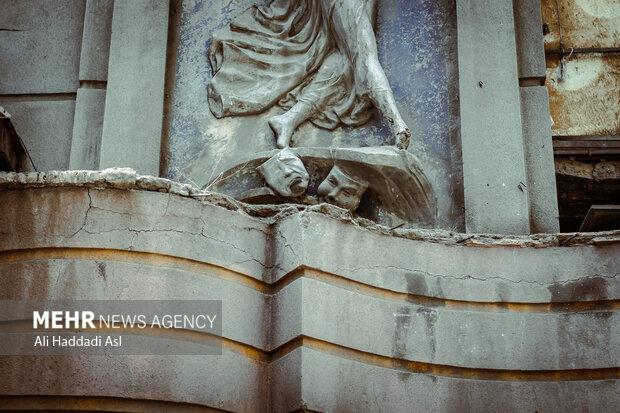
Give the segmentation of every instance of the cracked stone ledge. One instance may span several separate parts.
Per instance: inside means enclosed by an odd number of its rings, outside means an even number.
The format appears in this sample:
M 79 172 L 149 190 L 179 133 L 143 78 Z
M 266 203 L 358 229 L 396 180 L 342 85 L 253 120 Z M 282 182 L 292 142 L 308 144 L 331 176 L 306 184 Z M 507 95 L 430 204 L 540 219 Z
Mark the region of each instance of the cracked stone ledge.
M 149 191 L 173 194 L 194 199 L 201 202 L 240 212 L 260 219 L 270 224 L 277 222 L 288 216 L 299 213 L 312 213 L 321 214 L 374 232 L 406 239 L 453 245 L 459 245 L 473 247 L 513 247 L 526 248 L 566 247 L 586 245 L 620 244 L 620 230 L 599 232 L 520 235 L 482 234 L 467 234 L 439 229 L 399 228 L 391 229 L 364 218 L 358 217 L 343 209 L 327 204 L 322 204 L 309 206 L 296 204 L 268 205 L 252 205 L 243 203 L 225 195 L 213 192 L 204 192 L 200 188 L 163 178 L 137 174 L 135 170 L 128 168 L 111 168 L 98 171 L 80 170 L 18 173 L 12 172 L 0 172 L 0 191 L 20 189 L 59 187 L 79 187 L 103 189 L 108 188 L 116 189 Z

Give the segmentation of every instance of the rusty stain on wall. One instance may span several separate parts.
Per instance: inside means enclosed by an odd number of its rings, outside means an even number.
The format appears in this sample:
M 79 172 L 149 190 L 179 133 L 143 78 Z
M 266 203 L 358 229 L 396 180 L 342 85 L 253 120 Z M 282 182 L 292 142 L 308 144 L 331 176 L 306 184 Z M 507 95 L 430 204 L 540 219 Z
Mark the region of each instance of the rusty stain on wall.
M 596 135 L 620 135 L 620 51 L 620 1 L 616 0 L 542 0 L 542 9 L 543 21 L 550 29 L 544 36 L 546 56 L 546 84 L 549 90 L 551 115 L 555 124 L 552 129 L 553 136 Z M 562 67 L 559 54 L 553 53 L 560 48 L 560 32 L 558 22 L 558 2 L 561 25 L 562 39 L 566 53 Z M 583 53 L 571 53 L 571 48 L 576 49 L 605 48 L 607 52 L 595 51 Z
M 555 123 L 553 129 L 553 135 L 560 136 L 583 135 L 620 135 L 620 53 L 616 54 L 587 54 L 574 55 L 565 61 L 564 78 L 560 81 L 559 55 L 547 55 L 546 84 L 549 90 L 551 115 Z
M 620 1 L 616 0 L 559 0 L 563 39 L 566 47 L 577 47 L 581 48 L 594 47 L 620 47 Z M 559 49 L 559 37 L 557 7 L 556 0 L 542 0 L 542 14 L 543 22 L 548 23 L 550 28 L 550 33 L 545 36 L 545 49 Z

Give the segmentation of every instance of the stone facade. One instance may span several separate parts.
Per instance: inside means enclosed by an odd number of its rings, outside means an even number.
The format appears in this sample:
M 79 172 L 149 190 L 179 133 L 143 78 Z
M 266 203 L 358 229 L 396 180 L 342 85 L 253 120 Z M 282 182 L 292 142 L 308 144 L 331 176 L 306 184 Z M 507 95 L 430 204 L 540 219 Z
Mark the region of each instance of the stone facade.
M 279 153 L 267 120 L 282 110 L 274 106 L 262 113 L 217 119 L 209 109 L 207 88 L 214 75 L 207 57 L 212 35 L 258 1 L 147 0 L 0 1 L 0 60 L 12 62 L 0 70 L 0 105 L 6 108 L 37 169 L 21 173 L 0 171 L 0 298 L 4 300 L 222 300 L 222 355 L 211 356 L 0 356 L 0 410 L 319 412 L 371 411 L 614 411 L 620 409 L 620 345 L 619 304 L 620 232 L 559 233 L 549 98 L 541 25 L 548 6 L 535 0 L 460 0 L 379 2 L 375 28 L 378 57 L 412 137 L 408 150 L 391 148 L 389 125 L 379 114 L 360 127 L 338 126 L 332 132 L 304 122 L 292 136 L 290 152 Z M 320 186 L 331 173 L 356 183 L 359 203 L 334 202 Z M 295 187 L 270 178 L 268 159 L 293 159 L 301 180 Z M 20 332 L 20 323 L 2 318 L 2 334 Z M 178 339 L 204 343 L 206 336 L 177 330 Z M 576 163 L 564 162 L 563 170 L 574 170 Z
M 2 299 L 222 299 L 224 319 L 222 356 L 45 357 L 32 364 L 32 356 L 1 357 L 3 402 L 18 409 L 55 405 L 82 408 L 111 397 L 103 406 L 151 412 L 151 405 L 174 411 L 205 406 L 229 411 L 290 411 L 303 408 L 313 411 L 376 411 L 378 407 L 391 411 L 433 411 L 608 410 L 619 404 L 617 389 L 618 323 L 617 311 L 619 250 L 618 231 L 584 236 L 556 235 L 512 237 L 469 236 L 437 230 L 395 230 L 354 220 L 336 208 L 248 208 L 225 197 L 194 192 L 161 192 L 170 181 L 153 182 L 127 171 L 105 171 L 98 176 L 70 172 L 49 176 L 2 175 L 0 198 L 5 206 L 1 228 L 21 236 L 2 238 L 0 265 Z M 58 209 L 63 211 L 63 220 L 56 219 Z M 80 393 L 81 401 L 69 397 Z

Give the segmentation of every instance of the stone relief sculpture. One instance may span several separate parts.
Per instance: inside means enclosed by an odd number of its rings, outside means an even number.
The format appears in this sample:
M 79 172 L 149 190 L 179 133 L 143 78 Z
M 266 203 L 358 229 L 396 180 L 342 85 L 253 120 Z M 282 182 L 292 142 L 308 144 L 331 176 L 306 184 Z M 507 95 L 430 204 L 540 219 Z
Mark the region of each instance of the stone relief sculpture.
M 353 211 L 357 210 L 363 195 L 370 183 L 363 179 L 353 177 L 351 173 L 344 172 L 338 165 L 334 165 L 325 179 L 321 183 L 318 188 L 318 195 L 328 203 Z
M 366 180 L 336 165 L 332 167 L 325 179 L 319 184 L 317 192 L 318 198 L 314 196 L 307 196 L 300 198 L 307 190 L 309 181 L 309 175 L 301 159 L 288 148 L 284 148 L 256 168 L 258 172 L 265 180 L 270 189 L 284 198 L 299 198 L 288 202 L 295 201 L 310 204 L 325 202 L 353 212 L 357 210 L 363 195 L 369 185 Z M 266 200 L 265 196 L 270 194 L 260 191 L 261 200 Z M 254 192 L 252 196 L 256 197 L 258 193 Z M 272 197 L 272 201 L 276 199 Z
M 408 151 L 410 132 L 397 107 L 390 85 L 378 59 L 376 41 L 373 28 L 378 0 L 271 0 L 267 6 L 255 6 L 245 11 L 222 30 L 214 34 L 209 49 L 209 58 L 214 73 L 208 88 L 208 106 L 216 118 L 240 115 L 260 114 L 277 105 L 286 110 L 276 115 L 272 110 L 267 121 L 276 138 L 276 146 L 282 150 L 247 154 L 244 159 L 235 158 L 228 169 L 206 185 L 210 188 L 247 203 L 266 204 L 294 203 L 311 205 L 326 202 L 360 216 L 388 226 L 432 226 L 436 223 L 437 208 L 435 195 L 417 157 Z M 356 126 L 366 123 L 373 115 L 377 108 L 387 121 L 397 147 L 335 148 L 306 147 L 290 148 L 292 134 L 306 120 L 331 131 L 341 124 Z
M 302 161 L 289 149 L 285 148 L 272 157 L 264 163 L 257 167 L 258 172 L 264 177 L 268 185 L 277 193 L 285 197 L 297 197 L 302 195 L 307 189 L 309 176 Z
M 436 223 L 437 207 L 434 192 L 417 159 L 413 154 L 390 147 L 342 148 L 300 148 L 256 153 L 241 161 L 208 185 L 210 189 L 230 196 L 240 201 L 255 204 L 270 204 L 293 203 L 312 205 L 324 202 L 343 208 L 360 216 L 387 226 L 406 225 L 421 227 L 432 227 Z M 304 175 L 303 171 L 307 172 L 307 182 Z M 298 189 L 289 192 L 290 187 Z
M 377 0 L 272 0 L 268 6 L 254 6 L 235 19 L 223 30 L 214 34 L 208 55 L 214 74 L 208 88 L 209 108 L 217 118 L 235 115 L 254 114 L 262 112 L 277 104 L 286 109 L 285 113 L 271 117 L 268 122 L 276 136 L 278 148 L 289 147 L 293 132 L 306 119 L 323 128 L 333 129 L 340 124 L 359 126 L 371 119 L 373 106 L 379 109 L 389 123 L 397 148 L 405 149 L 409 146 L 410 132 L 397 107 L 390 85 L 378 59 L 376 41 L 373 29 Z

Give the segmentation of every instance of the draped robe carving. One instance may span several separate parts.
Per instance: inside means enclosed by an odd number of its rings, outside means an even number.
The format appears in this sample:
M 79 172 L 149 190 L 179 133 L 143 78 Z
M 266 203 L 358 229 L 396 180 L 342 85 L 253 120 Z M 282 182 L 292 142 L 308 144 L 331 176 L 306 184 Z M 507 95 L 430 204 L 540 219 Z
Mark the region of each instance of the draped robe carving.
M 288 109 L 301 100 L 313 106 L 311 121 L 321 127 L 332 129 L 342 123 L 349 125 L 360 125 L 369 120 L 373 113 L 373 106 L 367 96 L 363 74 L 356 76 L 351 63 L 356 47 L 348 47 L 342 31 L 353 29 L 344 19 L 354 19 L 357 14 L 365 13 L 372 21 L 377 0 L 358 1 L 322 0 L 288 1 L 274 1 L 268 6 L 254 6 L 235 19 L 228 27 L 214 34 L 209 53 L 214 75 L 208 90 L 210 109 L 216 117 L 260 113 L 276 104 Z M 334 7 L 340 7 L 340 13 L 334 13 Z

